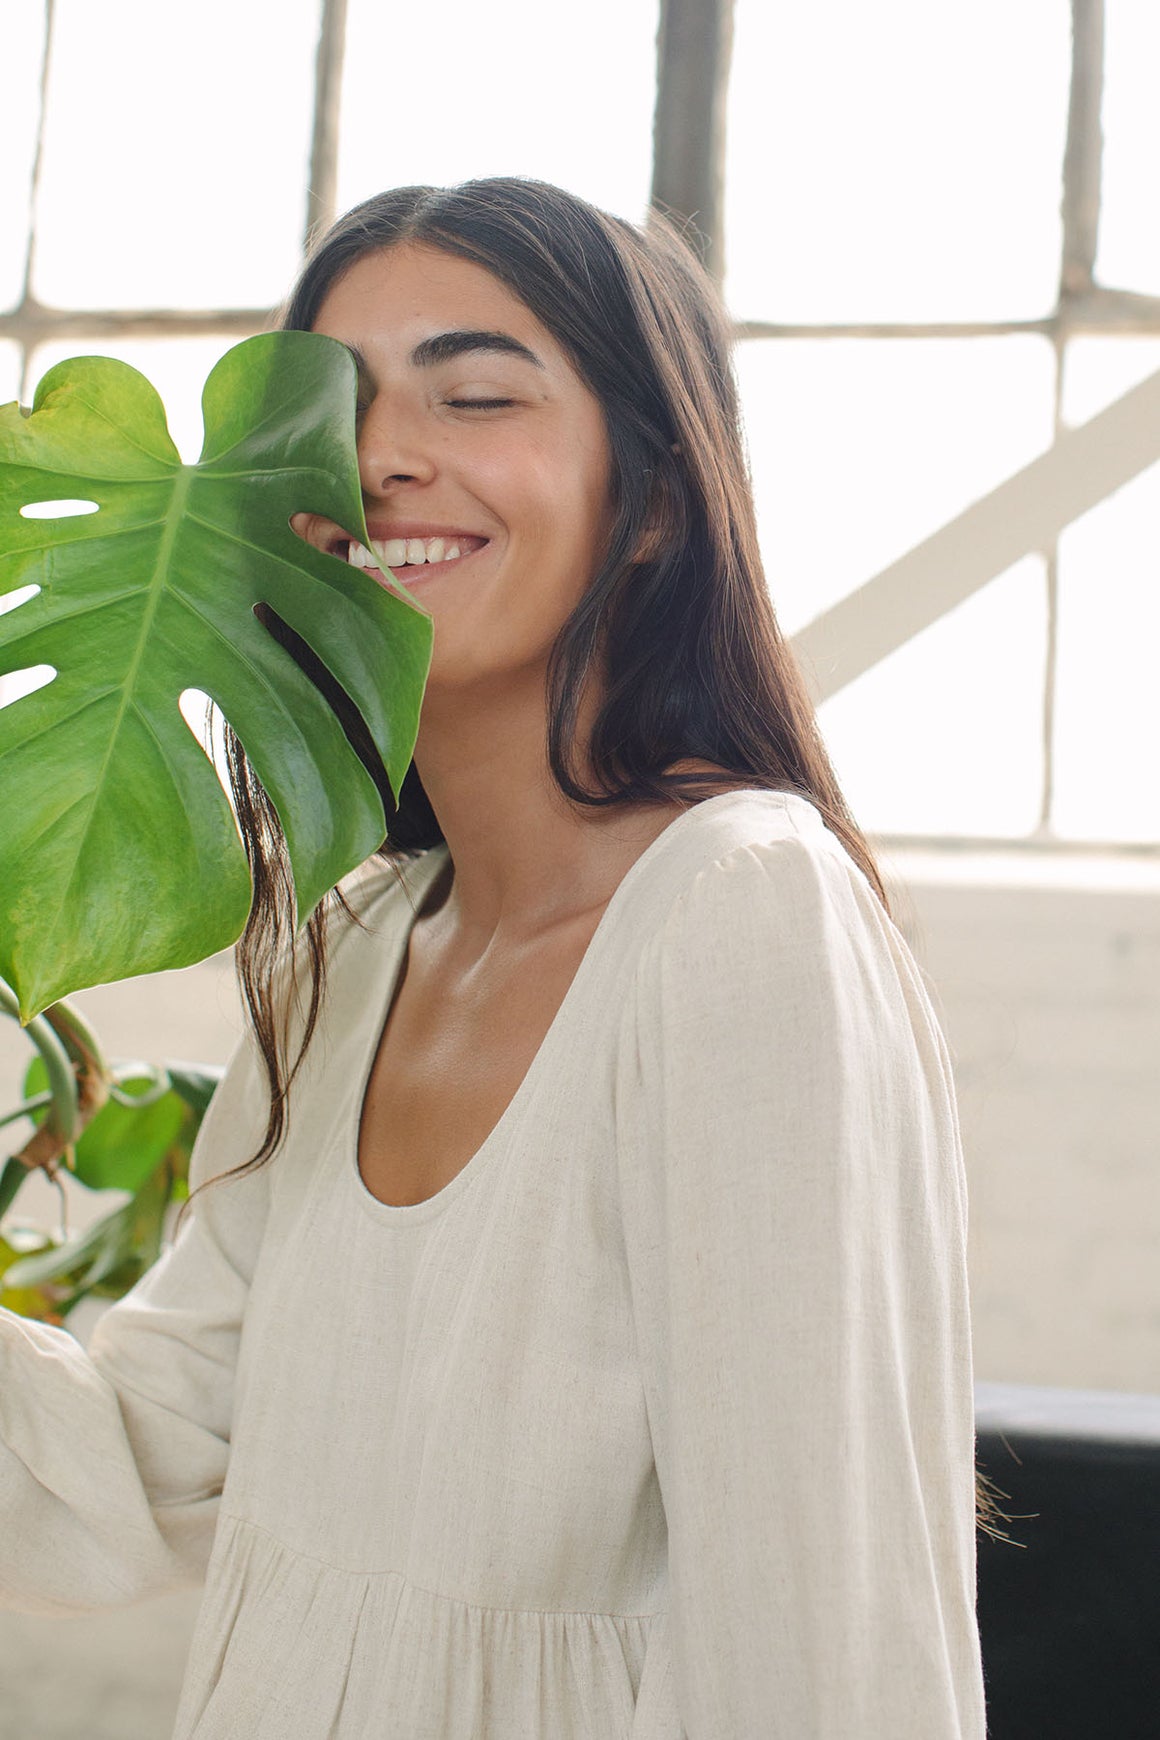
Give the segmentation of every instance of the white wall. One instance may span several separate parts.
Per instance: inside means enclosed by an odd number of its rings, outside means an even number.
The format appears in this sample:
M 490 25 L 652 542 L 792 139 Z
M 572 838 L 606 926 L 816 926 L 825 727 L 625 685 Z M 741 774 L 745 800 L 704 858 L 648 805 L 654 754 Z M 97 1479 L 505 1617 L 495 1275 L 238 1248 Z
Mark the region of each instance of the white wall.
M 971 1254 L 976 1374 L 988 1380 L 1160 1392 L 1160 860 L 1099 858 L 1045 861 L 896 855 L 892 863 L 908 877 L 911 913 L 899 922 L 934 985 L 955 1067 L 971 1203 Z

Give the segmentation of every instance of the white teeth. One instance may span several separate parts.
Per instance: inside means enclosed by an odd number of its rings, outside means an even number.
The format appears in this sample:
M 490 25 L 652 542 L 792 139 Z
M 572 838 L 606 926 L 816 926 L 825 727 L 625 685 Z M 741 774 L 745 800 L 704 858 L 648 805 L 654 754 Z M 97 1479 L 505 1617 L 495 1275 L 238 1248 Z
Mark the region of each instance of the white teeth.
M 428 540 L 413 538 L 372 539 L 370 550 L 353 539 L 349 545 L 347 559 L 349 564 L 363 569 L 370 568 L 383 569 L 437 563 L 458 558 L 461 553 L 459 544 L 439 536 Z

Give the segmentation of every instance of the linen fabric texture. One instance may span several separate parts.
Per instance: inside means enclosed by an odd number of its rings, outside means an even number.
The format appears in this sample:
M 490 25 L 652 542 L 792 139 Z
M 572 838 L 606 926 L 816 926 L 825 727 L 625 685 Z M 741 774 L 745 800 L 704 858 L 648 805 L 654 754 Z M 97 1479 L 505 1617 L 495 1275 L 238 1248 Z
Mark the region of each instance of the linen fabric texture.
M 95 1329 L 87 1354 L 68 1333 L 2 1313 L 0 1331 L 0 1602 L 52 1613 L 127 1602 L 206 1578 L 174 1740 L 960 1740 L 983 1740 L 983 1687 L 974 1609 L 973 1426 L 962 1159 L 948 1052 L 912 954 L 861 873 L 810 803 L 794 794 L 742 791 L 684 811 L 636 862 L 615 893 L 529 1073 L 489 1138 L 452 1182 L 424 1203 L 393 1207 L 370 1195 L 356 1167 L 361 1102 L 416 910 L 447 857 L 444 847 L 359 884 L 363 923 L 338 933 L 327 1013 L 293 1092 L 287 1144 L 267 1166 L 200 1195 L 171 1249 Z M 264 1089 L 250 1041 L 243 1039 L 205 1120 L 191 1168 L 195 1185 L 247 1159 L 265 1127 Z

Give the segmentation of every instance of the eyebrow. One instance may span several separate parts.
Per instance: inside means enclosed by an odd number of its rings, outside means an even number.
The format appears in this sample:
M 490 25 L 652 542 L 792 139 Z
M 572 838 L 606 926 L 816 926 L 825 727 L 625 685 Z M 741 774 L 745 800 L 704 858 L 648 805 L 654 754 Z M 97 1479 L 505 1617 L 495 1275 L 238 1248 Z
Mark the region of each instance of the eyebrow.
M 491 351 L 514 356 L 543 370 L 545 365 L 535 353 L 515 337 L 502 331 L 454 329 L 432 335 L 421 341 L 412 351 L 409 359 L 412 365 L 422 367 L 433 366 L 467 353 Z M 360 371 L 369 375 L 369 366 L 363 353 L 354 345 L 347 345 Z

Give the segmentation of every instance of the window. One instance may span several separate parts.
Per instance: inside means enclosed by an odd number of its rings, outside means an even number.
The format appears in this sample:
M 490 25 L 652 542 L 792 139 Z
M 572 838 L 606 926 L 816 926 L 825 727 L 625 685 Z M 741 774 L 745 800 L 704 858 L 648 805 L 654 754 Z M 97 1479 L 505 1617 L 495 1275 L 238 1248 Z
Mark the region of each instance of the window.
M 1065 464 L 1068 438 L 1160 370 L 1160 247 L 1148 171 L 1160 147 L 1152 74 L 1160 56 L 1160 24 L 1152 0 L 982 0 L 964 10 L 917 0 L 824 0 L 789 8 L 757 0 L 663 0 L 671 16 L 733 18 L 729 79 L 677 30 L 666 53 L 684 61 L 668 109 L 724 102 L 719 163 L 724 198 L 700 218 L 720 240 L 767 571 L 781 623 L 799 645 L 839 778 L 861 823 L 876 835 L 1003 839 L 1045 850 L 1070 841 L 1160 849 L 1160 787 L 1145 760 L 1160 736 L 1160 691 L 1152 674 L 1160 539 L 1160 436 L 1116 437 L 1119 475 L 1078 517 Z M 18 7 L 6 43 L 8 97 L 0 116 L 0 398 L 26 401 L 51 363 L 79 352 L 116 354 L 143 370 L 162 392 L 184 457 L 197 456 L 201 383 L 225 348 L 265 326 L 292 281 L 309 228 L 384 186 L 518 172 L 557 181 L 635 221 L 681 169 L 671 127 L 653 132 L 661 0 L 598 0 L 561 12 L 534 0 L 440 0 L 436 57 L 430 14 L 368 0 L 286 0 L 276 11 L 215 0 L 182 15 L 144 0 L 54 0 L 44 15 Z
M 839 0 L 790 9 L 737 0 L 724 179 L 724 289 L 738 328 L 739 371 L 770 587 L 784 628 L 796 636 L 819 698 L 819 719 L 844 790 L 860 822 L 878 835 L 1006 839 L 1044 848 L 1064 842 L 1160 844 L 1160 784 L 1148 763 L 1160 729 L 1154 662 L 1160 558 L 1160 432 L 1138 439 L 1121 464 L 1122 482 L 1076 519 L 1074 493 L 1047 470 L 1071 432 L 1160 368 L 1160 259 L 1150 174 L 1160 140 L 1153 84 L 1160 24 L 1150 0 L 982 1 L 967 10 L 896 0 L 867 9 Z M 950 567 L 975 566 L 968 593 L 846 682 L 835 674 L 873 619 L 876 631 L 900 592 L 937 596 Z M 1037 527 L 986 568 L 987 504 L 1016 532 L 1021 518 Z M 866 587 L 863 616 L 839 607 Z

